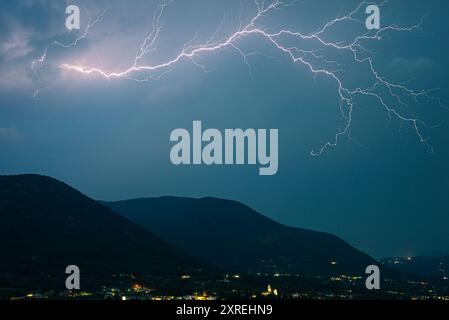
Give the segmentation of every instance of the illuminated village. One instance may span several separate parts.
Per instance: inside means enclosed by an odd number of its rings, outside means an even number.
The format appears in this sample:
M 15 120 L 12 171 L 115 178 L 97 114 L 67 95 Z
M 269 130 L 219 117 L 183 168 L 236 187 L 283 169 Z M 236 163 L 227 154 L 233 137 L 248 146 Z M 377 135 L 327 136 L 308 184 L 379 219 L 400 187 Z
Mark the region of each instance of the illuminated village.
M 203 301 L 214 300 L 239 300 L 243 299 L 256 300 L 347 300 L 380 299 L 415 300 L 432 300 L 449 301 L 449 282 L 447 277 L 441 282 L 434 283 L 425 281 L 384 279 L 383 289 L 378 292 L 368 292 L 365 287 L 365 278 L 353 275 L 342 275 L 327 277 L 309 277 L 296 274 L 281 273 L 265 274 L 237 274 L 225 274 L 221 279 L 204 279 L 188 274 L 183 274 L 177 279 L 164 280 L 164 290 L 159 286 L 139 283 L 133 275 L 121 274 L 116 276 L 130 285 L 102 286 L 100 290 L 87 291 L 83 290 L 66 291 L 29 292 L 23 295 L 19 295 L 9 298 L 13 300 L 42 299 L 79 300 L 154 300 L 158 301 L 167 300 Z M 145 283 L 150 283 L 149 279 Z

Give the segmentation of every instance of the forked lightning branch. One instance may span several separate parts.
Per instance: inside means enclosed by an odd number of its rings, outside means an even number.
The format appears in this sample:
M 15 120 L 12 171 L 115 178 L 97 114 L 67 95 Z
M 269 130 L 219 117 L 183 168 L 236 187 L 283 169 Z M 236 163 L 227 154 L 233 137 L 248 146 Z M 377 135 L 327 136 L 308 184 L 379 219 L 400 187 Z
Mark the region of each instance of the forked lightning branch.
M 282 27 L 282 20 L 268 25 L 267 20 L 280 10 L 293 10 L 299 2 L 287 2 L 279 0 L 267 1 L 255 0 L 252 7 L 253 14 L 245 21 L 241 18 L 234 31 L 220 38 L 218 36 L 221 25 L 215 30 L 203 30 L 202 32 L 210 35 L 209 41 L 195 44 L 195 39 L 185 40 L 185 45 L 177 50 L 177 54 L 168 57 L 164 62 L 149 65 L 144 58 L 148 58 L 158 50 L 157 44 L 163 33 L 163 22 L 164 12 L 170 9 L 171 2 L 162 2 L 152 15 L 152 27 L 146 35 L 142 35 L 142 44 L 135 49 L 135 54 L 130 65 L 126 66 L 122 63 L 111 70 L 105 69 L 89 62 L 80 64 L 66 62 L 58 63 L 57 67 L 71 75 L 98 76 L 108 80 L 123 79 L 141 82 L 156 81 L 166 75 L 184 61 L 188 61 L 208 73 L 208 68 L 200 62 L 203 57 L 229 49 L 240 55 L 244 63 L 249 67 L 253 56 L 264 55 L 263 50 L 249 51 L 244 49 L 242 43 L 249 38 L 255 39 L 262 44 L 269 44 L 278 54 L 288 58 L 292 64 L 303 65 L 302 71 L 310 73 L 312 77 L 322 76 L 332 81 L 339 100 L 335 103 L 341 114 L 341 123 L 334 136 L 315 150 L 310 151 L 312 156 L 319 156 L 329 148 L 334 147 L 344 138 L 349 140 L 357 98 L 362 97 L 366 101 L 370 100 L 387 113 L 389 117 L 397 119 L 401 124 L 401 128 L 408 127 L 429 152 L 433 152 L 426 131 L 430 126 L 414 116 L 409 107 L 429 103 L 439 107 L 446 107 L 441 98 L 439 88 L 433 88 L 426 90 L 412 88 L 406 85 L 391 81 L 378 70 L 369 44 L 381 41 L 390 33 L 412 32 L 419 31 L 423 25 L 423 19 L 412 25 L 402 26 L 395 24 L 383 24 L 381 10 L 389 4 L 388 0 L 378 3 L 363 1 L 350 12 L 328 21 L 312 33 Z M 103 11 L 89 22 L 84 30 L 80 30 L 81 35 L 72 43 L 53 43 L 68 50 L 86 38 L 92 28 L 98 26 L 107 13 Z M 354 86 L 345 81 L 355 73 L 355 67 L 345 67 L 344 59 L 350 59 L 354 65 L 367 70 L 365 85 Z M 355 28 L 357 35 L 350 38 L 335 40 L 328 40 L 330 34 L 338 27 L 346 24 Z M 67 12 L 67 28 L 79 29 L 79 11 L 72 6 Z M 33 61 L 32 68 L 38 73 L 41 66 L 48 63 L 45 52 L 43 56 Z M 309 45 L 315 49 L 305 49 L 304 43 Z M 70 61 L 76 61 L 76 57 L 71 57 Z M 295 46 L 291 43 L 303 43 Z M 359 22 L 354 27 L 353 22 Z M 38 87 L 35 95 L 39 93 Z

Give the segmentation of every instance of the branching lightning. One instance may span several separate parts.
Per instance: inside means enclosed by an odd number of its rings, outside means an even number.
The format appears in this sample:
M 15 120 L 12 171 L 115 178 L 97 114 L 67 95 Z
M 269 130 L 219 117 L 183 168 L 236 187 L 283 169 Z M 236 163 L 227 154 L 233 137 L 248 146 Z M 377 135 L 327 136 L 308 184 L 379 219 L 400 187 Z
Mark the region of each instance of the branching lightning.
M 56 45 L 65 48 L 70 48 L 78 45 L 78 43 L 87 37 L 91 29 L 92 28 L 98 23 L 99 23 L 106 12 L 106 10 L 104 10 L 93 20 L 89 20 L 87 25 L 83 33 L 70 43 L 66 44 L 64 44 L 58 41 L 54 41 L 54 45 Z
M 332 80 L 336 85 L 336 89 L 340 102 L 340 109 L 344 124 L 336 133 L 333 139 L 322 145 L 319 149 L 311 151 L 311 156 L 319 156 L 329 148 L 337 146 L 341 138 L 345 136 L 349 138 L 352 124 L 356 97 L 369 97 L 375 99 L 378 103 L 388 114 L 413 129 L 420 141 L 432 153 L 432 149 L 423 131 L 425 124 L 417 118 L 411 117 L 400 111 L 400 107 L 407 107 L 406 99 L 411 99 L 418 104 L 420 98 L 432 100 L 443 106 L 442 100 L 437 96 L 433 94 L 437 89 L 416 91 L 405 85 L 391 82 L 376 69 L 372 53 L 364 46 L 364 42 L 381 40 L 387 32 L 412 32 L 420 29 L 422 25 L 422 19 L 418 24 L 408 27 L 402 27 L 395 25 L 389 25 L 377 30 L 367 31 L 355 37 L 351 41 L 339 42 L 326 40 L 325 34 L 338 24 L 353 21 L 359 21 L 355 17 L 369 2 L 363 1 L 353 10 L 347 14 L 329 21 L 316 31 L 308 34 L 288 29 L 263 27 L 261 20 L 276 11 L 294 5 L 280 0 L 272 0 L 269 4 L 261 0 L 254 0 L 256 11 L 247 23 L 243 23 L 241 17 L 239 27 L 235 32 L 221 39 L 217 39 L 218 32 L 222 27 L 222 23 L 212 35 L 207 42 L 194 45 L 195 37 L 184 45 L 176 55 L 162 63 L 154 64 L 147 64 L 143 62 L 146 56 L 157 50 L 156 44 L 162 29 L 161 20 L 169 2 L 163 2 L 153 14 L 152 29 L 145 38 L 138 49 L 132 64 L 121 70 L 110 71 L 97 67 L 88 66 L 65 63 L 60 64 L 60 68 L 66 70 L 86 75 L 96 74 L 107 79 L 116 79 L 121 78 L 142 81 L 156 80 L 172 70 L 183 60 L 188 60 L 205 71 L 209 70 L 198 61 L 201 56 L 217 52 L 227 48 L 233 49 L 242 56 L 244 63 L 250 68 L 249 57 L 256 55 L 266 55 L 262 52 L 247 52 L 239 46 L 241 40 L 253 36 L 263 39 L 280 53 L 287 57 L 295 64 L 303 65 L 314 76 L 322 75 Z M 340 72 L 345 66 L 321 51 L 329 50 L 336 52 L 348 53 L 356 64 L 368 68 L 373 84 L 369 86 L 351 88 L 344 80 Z M 320 47 L 316 50 L 306 50 L 296 46 L 287 46 L 282 39 L 294 40 L 308 41 Z M 89 29 L 99 21 L 100 17 L 93 22 L 89 24 L 81 38 L 70 44 L 61 46 L 68 47 L 76 44 L 87 35 Z M 35 63 L 42 63 L 45 59 L 46 54 Z M 137 74 L 145 74 L 145 78 L 137 78 Z M 388 0 L 378 6 L 384 6 Z
M 75 39 L 75 40 L 68 44 L 64 44 L 56 40 L 51 45 L 58 46 L 64 48 L 69 48 L 76 47 L 82 40 L 86 39 L 90 31 L 96 24 L 100 22 L 102 18 L 105 14 L 107 10 L 103 10 L 100 14 L 96 16 L 93 20 L 89 19 L 88 23 L 82 34 Z M 41 79 L 40 74 L 40 70 L 46 62 L 47 58 L 47 53 L 49 49 L 49 45 L 45 50 L 42 56 L 38 58 L 33 60 L 30 67 L 39 83 Z M 34 92 L 32 96 L 33 99 L 37 97 L 40 93 L 40 89 L 38 87 Z M 86 12 L 90 15 L 89 11 L 86 8 Z
M 43 64 L 45 62 L 47 55 L 47 48 L 46 48 L 42 56 L 39 58 L 32 61 L 31 68 L 36 74 L 39 78 L 39 66 Z

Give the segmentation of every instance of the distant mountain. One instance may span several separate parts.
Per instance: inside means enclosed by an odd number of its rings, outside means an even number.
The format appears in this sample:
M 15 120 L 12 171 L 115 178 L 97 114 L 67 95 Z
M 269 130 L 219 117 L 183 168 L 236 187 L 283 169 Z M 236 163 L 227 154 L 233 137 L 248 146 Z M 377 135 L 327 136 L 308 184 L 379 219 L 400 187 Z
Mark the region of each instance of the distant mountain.
M 64 273 L 66 266 L 73 264 L 80 266 L 82 281 L 85 286 L 89 279 L 110 279 L 112 274 L 125 273 L 135 275 L 170 275 L 200 268 L 199 263 L 155 236 L 150 232 L 121 216 L 63 183 L 51 178 L 35 175 L 21 175 L 19 176 L 0 176 L 0 287 L 10 287 L 19 283 L 35 283 L 48 285 L 55 281 L 61 288 L 65 285 L 60 279 L 66 277 Z
M 382 263 L 390 267 L 398 269 L 404 272 L 438 279 L 439 280 L 446 280 L 449 285 L 449 256 L 444 256 L 442 257 L 399 257 L 383 259 Z
M 194 199 L 171 197 L 143 199 L 104 203 L 109 207 L 136 223 L 154 232 L 157 236 L 191 254 L 222 267 L 245 272 L 249 271 L 273 274 L 277 272 L 281 273 L 318 275 L 339 274 L 364 274 L 366 266 L 377 263 L 374 259 L 354 248 L 344 241 L 334 235 L 290 227 L 278 223 L 237 202 L 212 198 Z

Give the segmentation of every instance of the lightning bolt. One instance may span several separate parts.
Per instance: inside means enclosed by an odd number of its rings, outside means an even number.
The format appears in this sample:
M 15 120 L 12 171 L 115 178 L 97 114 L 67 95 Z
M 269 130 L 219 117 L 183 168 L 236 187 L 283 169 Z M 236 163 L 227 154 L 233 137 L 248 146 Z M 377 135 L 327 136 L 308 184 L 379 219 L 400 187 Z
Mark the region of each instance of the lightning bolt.
M 340 102 L 340 112 L 345 124 L 336 132 L 334 137 L 319 148 L 310 152 L 311 156 L 320 156 L 329 148 L 336 147 L 343 136 L 351 140 L 351 130 L 356 97 L 369 97 L 375 99 L 390 117 L 394 117 L 414 130 L 419 140 L 429 152 L 434 152 L 423 132 L 426 125 L 419 119 L 406 115 L 399 107 L 409 107 L 404 99 L 411 99 L 418 104 L 420 98 L 432 100 L 445 107 L 440 97 L 432 94 L 438 89 L 416 91 L 403 84 L 391 82 L 376 69 L 372 53 L 364 46 L 365 42 L 380 41 L 387 32 L 412 32 L 418 30 L 422 27 L 423 19 L 416 25 L 408 27 L 402 27 L 395 25 L 388 25 L 378 30 L 368 31 L 354 37 L 349 41 L 328 41 L 325 36 L 336 25 L 352 21 L 362 22 L 355 18 L 363 7 L 372 3 L 367 1 L 360 2 L 350 13 L 331 20 L 314 32 L 307 34 L 292 30 L 279 28 L 275 31 L 271 28 L 261 27 L 261 20 L 277 10 L 292 6 L 293 2 L 288 3 L 280 0 L 272 0 L 269 4 L 264 1 L 254 0 L 256 10 L 247 23 L 243 23 L 240 14 L 240 25 L 235 32 L 221 39 L 216 39 L 221 24 L 207 42 L 194 45 L 195 37 L 184 46 L 174 57 L 158 64 L 148 64 L 142 63 L 144 57 L 157 49 L 156 43 L 162 29 L 161 21 L 164 11 L 169 3 L 164 2 L 153 12 L 152 30 L 143 41 L 135 56 L 133 64 L 128 67 L 118 71 L 110 71 L 100 68 L 65 63 L 59 64 L 61 69 L 88 75 L 96 74 L 107 79 L 116 79 L 121 78 L 142 81 L 156 80 L 172 70 L 183 60 L 188 60 L 205 71 L 209 71 L 198 61 L 201 56 L 218 52 L 227 48 L 231 48 L 241 55 L 245 63 L 250 67 L 248 57 L 255 55 L 265 55 L 261 52 L 246 52 L 238 45 L 241 40 L 253 36 L 263 39 L 279 52 L 290 59 L 292 63 L 303 65 L 314 77 L 321 75 L 331 79 L 336 85 L 336 89 Z M 352 62 L 364 67 L 368 67 L 369 75 L 372 80 L 372 85 L 352 88 L 345 82 L 341 73 L 344 66 L 320 51 L 330 50 L 334 53 L 347 53 L 351 58 Z M 318 50 L 306 50 L 296 46 L 288 46 L 282 43 L 285 38 L 292 40 L 306 41 L 319 46 Z M 139 79 L 134 76 L 138 73 L 148 74 L 145 78 Z M 389 0 L 385 0 L 378 6 L 383 7 Z
M 96 16 L 93 20 L 89 19 L 88 23 L 82 34 L 78 37 L 72 42 L 67 44 L 63 44 L 59 41 L 55 41 L 51 44 L 57 46 L 64 48 L 71 48 L 76 46 L 83 40 L 87 37 L 90 31 L 96 24 L 100 22 L 104 15 L 106 14 L 107 10 L 103 10 L 101 13 Z M 44 52 L 41 57 L 33 60 L 30 67 L 37 79 L 37 83 L 41 81 L 40 71 L 42 67 L 46 62 L 47 58 L 47 53 L 51 45 L 46 47 Z M 37 88 L 34 92 L 32 96 L 33 99 L 37 98 L 40 93 L 41 89 Z M 90 16 L 90 11 L 84 8 L 89 16 Z
M 38 79 L 40 79 L 39 69 L 44 63 L 47 57 L 47 48 L 46 48 L 42 56 L 40 58 L 32 60 L 31 68 L 35 74 Z
M 107 10 L 103 10 L 94 20 L 89 19 L 88 23 L 82 34 L 76 38 L 73 42 L 66 44 L 64 44 L 58 41 L 54 41 L 54 45 L 56 45 L 65 48 L 70 48 L 78 45 L 79 42 L 85 39 L 88 35 L 90 31 L 96 24 L 100 22 L 102 18 L 105 14 Z M 88 15 L 90 15 L 89 10 L 85 9 L 88 13 Z
M 41 67 L 45 62 L 47 58 L 47 49 L 49 48 L 46 48 L 43 54 L 40 58 L 34 59 L 31 64 L 31 69 L 34 73 L 38 81 L 39 83 L 41 79 L 40 76 L 40 69 Z M 32 96 L 33 99 L 37 98 L 40 92 L 39 88 L 37 88 L 34 92 Z

